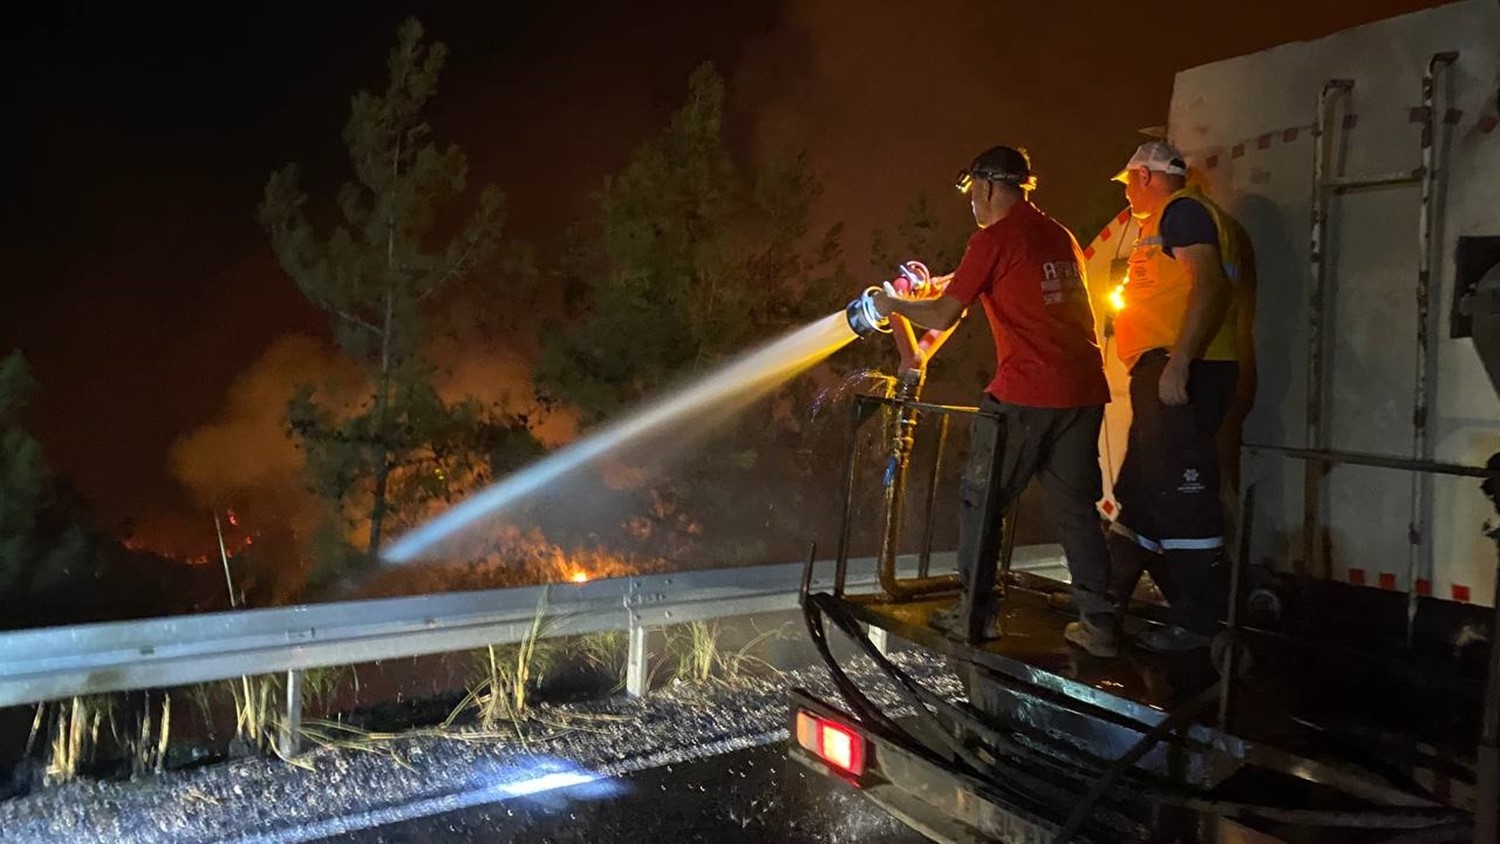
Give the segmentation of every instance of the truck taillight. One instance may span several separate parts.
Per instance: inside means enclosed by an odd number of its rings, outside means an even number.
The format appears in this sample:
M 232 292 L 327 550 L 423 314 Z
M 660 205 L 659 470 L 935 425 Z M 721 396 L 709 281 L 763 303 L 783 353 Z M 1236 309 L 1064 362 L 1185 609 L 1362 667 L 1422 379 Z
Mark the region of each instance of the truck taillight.
M 841 771 L 857 777 L 864 773 L 865 759 L 865 748 L 863 736 L 836 721 L 814 715 L 804 710 L 799 710 L 796 718 L 797 738 L 799 745 Z

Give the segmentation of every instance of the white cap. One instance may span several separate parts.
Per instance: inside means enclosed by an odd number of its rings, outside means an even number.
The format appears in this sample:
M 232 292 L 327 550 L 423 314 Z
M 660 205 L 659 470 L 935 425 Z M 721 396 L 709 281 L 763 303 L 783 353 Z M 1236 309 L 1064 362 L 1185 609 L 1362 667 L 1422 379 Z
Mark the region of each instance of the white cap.
M 1150 140 L 1140 145 L 1122 170 L 1113 177 L 1113 181 L 1126 182 L 1128 172 L 1133 169 L 1144 169 L 1174 175 L 1187 176 L 1186 162 L 1180 152 L 1163 140 Z

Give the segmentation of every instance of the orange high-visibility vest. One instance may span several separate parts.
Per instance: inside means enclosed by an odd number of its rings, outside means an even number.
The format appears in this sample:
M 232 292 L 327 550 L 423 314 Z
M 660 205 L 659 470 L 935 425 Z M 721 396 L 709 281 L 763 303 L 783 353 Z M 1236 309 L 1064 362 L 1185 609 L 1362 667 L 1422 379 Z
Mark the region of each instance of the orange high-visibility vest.
M 1185 266 L 1163 252 L 1159 230 L 1160 220 L 1171 203 L 1181 198 L 1191 198 L 1201 203 L 1208 212 L 1216 228 L 1221 263 L 1226 277 L 1233 283 L 1238 282 L 1242 273 L 1241 257 L 1244 253 L 1239 227 L 1214 203 L 1194 187 L 1186 187 L 1169 197 L 1161 213 L 1141 221 L 1140 234 L 1129 257 L 1129 269 L 1121 294 L 1123 306 L 1113 319 L 1118 358 L 1130 369 L 1140 356 L 1155 348 L 1173 349 L 1186 318 L 1192 284 Z M 1203 355 L 1203 359 L 1234 361 L 1239 359 L 1236 337 L 1236 305 L 1232 299 L 1222 324 Z

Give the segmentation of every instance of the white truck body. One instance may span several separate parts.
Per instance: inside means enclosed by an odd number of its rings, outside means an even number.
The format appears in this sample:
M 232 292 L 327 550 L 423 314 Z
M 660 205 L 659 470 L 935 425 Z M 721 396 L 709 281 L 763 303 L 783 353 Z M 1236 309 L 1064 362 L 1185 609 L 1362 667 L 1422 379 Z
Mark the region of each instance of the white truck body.
M 1481 467 L 1500 447 L 1500 402 L 1469 339 L 1450 337 L 1459 238 L 1500 236 L 1500 122 L 1495 101 L 1500 75 L 1500 5 L 1492 0 L 1463 1 L 1183 71 L 1175 79 L 1167 132 L 1214 198 L 1244 225 L 1253 240 L 1259 280 L 1255 330 L 1259 381 L 1256 403 L 1244 427 L 1244 443 L 1371 453 Z M 1495 590 L 1496 546 L 1482 531 L 1495 512 L 1474 478 L 1430 476 L 1383 468 L 1334 464 L 1320 481 L 1317 548 L 1309 561 L 1303 539 L 1304 464 L 1287 456 L 1251 452 L 1245 456 L 1241 485 L 1256 485 L 1251 561 L 1376 588 L 1409 591 L 1413 555 L 1419 594 L 1491 606 Z M 1417 404 L 1421 182 L 1326 193 L 1321 443 L 1308 440 L 1314 164 L 1320 94 L 1329 80 L 1352 80 L 1353 86 L 1330 97 L 1326 175 L 1335 179 L 1414 170 L 1423 164 L 1423 78 L 1435 53 L 1458 53 L 1433 74 L 1430 276 L 1424 430 L 1418 439 L 1414 411 Z M 1137 227 L 1124 213 L 1090 243 L 1089 275 L 1097 296 L 1105 292 L 1111 258 L 1128 254 Z M 1114 401 L 1103 441 L 1106 468 L 1119 467 L 1129 416 L 1125 374 L 1108 348 Z M 1413 522 L 1419 542 L 1409 542 Z

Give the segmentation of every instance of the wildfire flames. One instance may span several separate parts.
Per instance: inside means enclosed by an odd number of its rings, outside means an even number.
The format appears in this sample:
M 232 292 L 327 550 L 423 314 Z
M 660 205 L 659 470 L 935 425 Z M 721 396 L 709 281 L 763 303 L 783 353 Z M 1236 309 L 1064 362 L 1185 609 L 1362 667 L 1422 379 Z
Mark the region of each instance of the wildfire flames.
M 500 528 L 485 546 L 485 551 L 468 559 L 417 565 L 389 566 L 377 572 L 361 588 L 361 595 L 373 597 L 433 593 L 447 591 L 504 588 L 549 583 L 585 583 L 600 579 L 628 576 L 662 568 L 664 563 L 659 560 L 631 558 L 600 549 L 570 549 L 549 540 L 540 529 Z
M 129 550 L 153 554 L 191 565 L 216 564 L 220 562 L 219 535 L 222 531 L 223 551 L 226 556 L 233 558 L 253 546 L 259 533 L 244 526 L 242 517 L 235 510 L 228 510 L 221 516 L 217 531 L 212 516 L 206 516 L 197 522 L 174 519 L 153 520 L 135 529 L 121 543 Z

